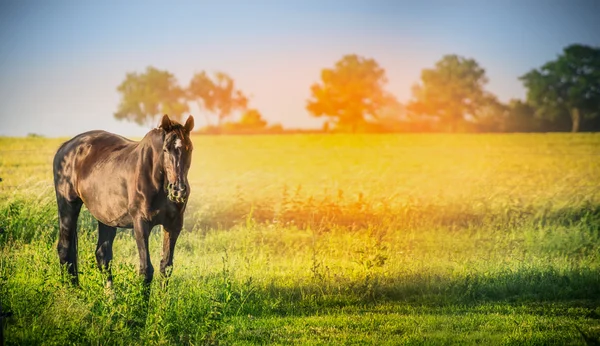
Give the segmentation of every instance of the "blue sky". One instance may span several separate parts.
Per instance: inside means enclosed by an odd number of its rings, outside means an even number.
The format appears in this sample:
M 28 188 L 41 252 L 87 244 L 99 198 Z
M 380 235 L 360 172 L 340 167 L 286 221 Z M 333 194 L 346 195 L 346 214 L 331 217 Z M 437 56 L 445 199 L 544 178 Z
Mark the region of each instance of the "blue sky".
M 252 96 L 250 105 L 259 109 L 269 122 L 282 124 L 286 127 L 319 127 L 323 120 L 310 117 L 304 108 L 311 84 L 318 81 L 321 69 L 332 65 L 345 54 L 353 53 L 374 58 L 386 69 L 389 82 L 388 89 L 402 101 L 409 100 L 411 87 L 418 79 L 422 69 L 431 67 L 445 54 L 457 54 L 476 59 L 485 69 L 490 82 L 486 88 L 504 101 L 525 96 L 525 92 L 517 77 L 556 57 L 567 44 L 578 43 L 600 46 L 600 1 L 511 0 L 485 1 L 448 0 L 430 1 L 193 1 L 23 1 L 1 0 L 0 7 L 0 135 L 22 136 L 32 132 L 50 136 L 70 136 L 92 129 L 103 129 L 129 136 L 142 136 L 148 129 L 112 118 L 120 99 L 116 88 L 128 72 L 142 72 L 149 65 L 172 71 L 183 86 L 187 84 L 195 72 L 221 70 L 231 75 L 243 91 Z M 204 125 L 205 114 L 192 108 L 198 126 Z

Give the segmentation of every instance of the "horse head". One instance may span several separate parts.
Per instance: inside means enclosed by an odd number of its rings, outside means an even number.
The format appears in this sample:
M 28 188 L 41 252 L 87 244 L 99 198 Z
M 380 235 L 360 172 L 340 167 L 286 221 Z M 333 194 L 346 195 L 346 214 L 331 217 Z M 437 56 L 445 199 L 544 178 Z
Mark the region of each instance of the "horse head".
M 162 161 L 165 178 L 165 189 L 170 200 L 176 203 L 184 203 L 187 199 L 189 195 L 190 189 L 187 177 L 191 162 L 193 146 L 190 138 L 190 134 L 194 126 L 194 119 L 190 114 L 184 126 L 171 120 L 165 113 L 158 128 L 164 131 L 164 139 L 162 149 Z

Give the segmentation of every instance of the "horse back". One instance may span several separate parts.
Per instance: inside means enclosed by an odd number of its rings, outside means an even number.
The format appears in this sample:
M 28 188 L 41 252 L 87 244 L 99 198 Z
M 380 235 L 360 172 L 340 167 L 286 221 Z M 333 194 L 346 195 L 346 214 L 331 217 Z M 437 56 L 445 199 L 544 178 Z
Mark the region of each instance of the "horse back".
M 54 181 L 57 194 L 62 194 L 66 199 L 70 200 L 80 197 L 78 192 L 77 185 L 78 181 L 86 177 L 92 169 L 108 164 L 123 167 L 131 160 L 131 156 L 136 146 L 137 142 L 132 141 L 121 136 L 104 131 L 90 131 L 78 135 L 67 141 L 60 146 L 55 155 L 53 162 Z

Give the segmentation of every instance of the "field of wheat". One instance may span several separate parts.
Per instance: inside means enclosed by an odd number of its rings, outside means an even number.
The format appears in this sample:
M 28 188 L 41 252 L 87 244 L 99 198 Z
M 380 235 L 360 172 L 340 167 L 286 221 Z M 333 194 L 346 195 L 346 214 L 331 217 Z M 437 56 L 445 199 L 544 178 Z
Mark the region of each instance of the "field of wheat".
M 600 135 L 592 134 L 414 135 L 196 136 L 189 178 L 192 189 L 184 230 L 176 246 L 173 275 L 166 288 L 156 275 L 148 305 L 144 308 L 141 282 L 137 275 L 137 249 L 130 230 L 120 230 L 115 241 L 113 266 L 114 284 L 111 290 L 104 289 L 105 277 L 95 268 L 96 222 L 84 208 L 79 223 L 80 288 L 69 287 L 61 275 L 56 248 L 58 225 L 50 165 L 55 151 L 65 138 L 0 138 L 0 301 L 2 312 L 12 314 L 3 320 L 6 344 L 481 344 L 584 345 L 600 338 Z M 151 236 L 151 256 L 155 267 L 160 259 L 161 231 L 157 226 Z

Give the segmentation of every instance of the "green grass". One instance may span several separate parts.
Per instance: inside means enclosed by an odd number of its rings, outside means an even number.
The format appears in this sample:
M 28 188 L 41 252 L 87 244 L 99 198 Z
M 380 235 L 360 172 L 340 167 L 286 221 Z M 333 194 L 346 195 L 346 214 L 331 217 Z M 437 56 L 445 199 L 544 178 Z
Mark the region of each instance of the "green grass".
M 0 295 L 2 310 L 14 313 L 5 322 L 6 344 L 478 344 L 585 345 L 584 336 L 600 339 L 600 155 L 600 135 L 539 134 L 535 135 L 414 135 L 194 137 L 195 155 L 189 178 L 193 189 L 185 229 L 176 246 L 173 275 L 166 290 L 156 276 L 148 305 L 144 308 L 143 288 L 137 274 L 137 249 L 130 230 L 120 230 L 115 241 L 113 290 L 104 289 L 105 279 L 95 266 L 96 222 L 85 209 L 81 216 L 79 236 L 80 288 L 73 288 L 63 282 L 56 252 L 57 218 L 51 180 L 51 159 L 61 139 L 0 139 L 0 228 Z M 161 231 L 156 227 L 151 237 L 151 257 L 156 267 L 160 259 Z

